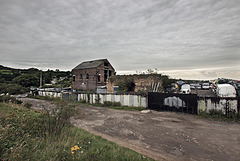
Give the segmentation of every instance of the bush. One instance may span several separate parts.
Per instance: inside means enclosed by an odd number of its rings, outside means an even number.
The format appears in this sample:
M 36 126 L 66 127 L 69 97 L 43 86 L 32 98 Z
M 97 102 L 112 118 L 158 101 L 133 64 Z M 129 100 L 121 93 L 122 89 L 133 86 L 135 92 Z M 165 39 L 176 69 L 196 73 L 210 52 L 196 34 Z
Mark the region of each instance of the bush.
M 0 94 L 2 93 L 6 94 L 9 93 L 10 95 L 19 94 L 25 93 L 26 90 L 21 85 L 15 84 L 10 84 L 0 83 Z
M 77 113 L 75 109 L 75 105 L 68 104 L 67 102 L 59 101 L 56 109 L 49 110 L 45 108 L 44 109 L 43 116 L 43 123 L 42 123 L 44 126 L 44 133 L 42 134 L 49 134 L 60 135 L 63 129 L 71 126 L 70 119 L 73 116 Z
M 48 120 L 48 115 L 40 112 L 36 112 L 22 107 L 12 106 L 2 103 L 0 103 L 0 147 L 0 160 L 58 160 L 121 160 L 141 160 L 148 161 L 153 160 L 147 157 L 137 153 L 127 148 L 122 147 L 112 142 L 106 140 L 99 136 L 96 136 L 84 130 L 80 129 L 76 127 L 64 128 L 60 135 L 52 135 L 45 130 L 45 128 L 49 128 L 47 120 Z M 70 110 L 65 105 L 66 109 L 64 110 Z M 49 126 L 54 126 L 54 123 Z
M 5 96 L 0 96 L 0 102 L 12 103 L 16 103 L 16 98 L 14 97 L 12 97 L 8 95 L 3 95 Z
M 219 110 L 211 109 L 210 111 L 209 109 L 209 114 L 212 115 L 224 116 L 223 112 Z
M 121 106 L 121 103 L 120 102 L 116 102 L 104 101 L 104 106 Z
M 112 102 L 112 106 L 121 106 L 121 103 L 119 102 Z
M 31 103 L 27 102 L 23 105 L 25 106 L 23 107 L 30 108 L 33 106 Z
M 104 106 L 112 106 L 112 102 L 108 101 L 104 101 Z
M 24 74 L 22 75 L 21 75 L 13 79 L 13 82 L 20 85 L 24 87 L 37 86 L 39 85 L 39 80 L 37 76 L 29 74 Z

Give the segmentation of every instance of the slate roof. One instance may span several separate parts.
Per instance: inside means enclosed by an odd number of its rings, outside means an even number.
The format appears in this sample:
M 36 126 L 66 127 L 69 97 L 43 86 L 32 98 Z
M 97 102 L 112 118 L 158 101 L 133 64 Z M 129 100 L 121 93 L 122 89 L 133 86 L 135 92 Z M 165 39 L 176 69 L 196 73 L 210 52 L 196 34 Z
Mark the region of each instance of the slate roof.
M 76 69 L 84 69 L 95 68 L 102 64 L 104 62 L 108 62 L 109 63 L 107 59 L 101 59 L 97 60 L 87 61 L 83 62 L 74 68 L 73 70 Z

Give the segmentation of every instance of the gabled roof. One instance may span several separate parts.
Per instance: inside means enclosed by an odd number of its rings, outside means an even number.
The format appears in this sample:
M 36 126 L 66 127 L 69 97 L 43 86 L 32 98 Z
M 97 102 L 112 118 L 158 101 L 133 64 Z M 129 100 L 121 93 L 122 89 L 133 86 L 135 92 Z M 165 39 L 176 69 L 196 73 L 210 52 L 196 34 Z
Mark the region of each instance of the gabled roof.
M 83 62 L 74 68 L 73 70 L 76 69 L 84 69 L 95 68 L 102 64 L 104 62 L 108 62 L 108 63 L 110 62 L 106 59 L 101 59 L 97 60 L 87 61 Z

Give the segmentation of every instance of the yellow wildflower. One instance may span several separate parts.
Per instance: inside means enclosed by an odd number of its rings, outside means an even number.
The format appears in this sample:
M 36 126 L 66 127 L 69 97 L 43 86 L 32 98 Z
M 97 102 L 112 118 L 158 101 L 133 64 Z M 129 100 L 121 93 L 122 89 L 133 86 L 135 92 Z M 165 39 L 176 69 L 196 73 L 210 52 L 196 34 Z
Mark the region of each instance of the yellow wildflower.
M 76 144 L 75 146 L 71 148 L 71 151 L 73 155 L 74 153 L 74 152 L 80 149 Z
M 73 146 L 75 147 L 75 150 L 79 150 L 80 149 L 77 145 Z

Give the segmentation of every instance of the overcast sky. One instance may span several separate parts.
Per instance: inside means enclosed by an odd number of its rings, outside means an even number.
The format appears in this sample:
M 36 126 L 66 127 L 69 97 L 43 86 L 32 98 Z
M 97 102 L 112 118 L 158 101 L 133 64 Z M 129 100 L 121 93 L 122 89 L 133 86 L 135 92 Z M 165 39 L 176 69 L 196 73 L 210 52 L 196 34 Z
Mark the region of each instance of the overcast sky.
M 118 74 L 123 74 L 136 73 L 136 70 L 146 71 L 148 69 L 158 69 L 160 73 L 169 75 L 173 78 L 194 79 L 211 79 L 221 77 L 240 79 L 240 0 L 120 0 L 116 1 L 110 0 L 0 0 L 0 64 L 7 66 L 18 68 L 27 68 L 36 67 L 42 69 L 51 69 L 70 70 L 83 61 L 92 60 L 102 58 L 107 58 L 116 70 Z

